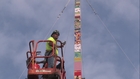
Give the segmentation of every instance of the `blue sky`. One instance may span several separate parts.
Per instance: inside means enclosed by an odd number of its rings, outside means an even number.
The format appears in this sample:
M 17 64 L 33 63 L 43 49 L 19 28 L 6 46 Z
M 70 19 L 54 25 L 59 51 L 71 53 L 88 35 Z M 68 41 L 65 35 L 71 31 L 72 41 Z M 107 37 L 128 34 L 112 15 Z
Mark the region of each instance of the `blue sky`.
M 86 0 L 81 0 L 82 34 L 82 45 L 83 67 L 83 76 L 87 79 L 139 79 L 139 0 L 88 0 L 91 4 L 102 20 L 104 25 L 100 20 L 93 12 L 91 8 L 87 4 Z M 0 79 L 25 79 L 27 74 L 26 63 L 26 55 L 25 53 L 29 50 L 28 43 L 31 40 L 36 40 L 36 41 L 48 38 L 53 30 L 59 30 L 61 34 L 59 39 L 63 41 L 67 41 L 64 51 L 65 59 L 66 63 L 65 63 L 67 74 L 67 79 L 72 79 L 74 74 L 73 70 L 74 66 L 74 11 L 74 0 L 71 0 L 64 12 L 56 23 L 54 27 L 52 27 L 58 16 L 66 4 L 68 0 L 10 0 L 0 0 L 0 63 L 1 61 L 0 68 Z M 123 50 L 122 51 L 108 32 L 105 28 L 105 24 L 109 30 L 114 37 L 117 41 Z M 23 76 L 21 75 L 24 70 Z

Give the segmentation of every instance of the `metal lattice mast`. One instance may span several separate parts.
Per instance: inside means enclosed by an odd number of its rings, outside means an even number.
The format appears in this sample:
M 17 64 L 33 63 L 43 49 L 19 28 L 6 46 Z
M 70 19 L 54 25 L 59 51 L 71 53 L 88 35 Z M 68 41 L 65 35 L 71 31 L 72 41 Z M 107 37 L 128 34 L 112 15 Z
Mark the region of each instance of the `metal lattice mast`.
M 82 61 L 81 46 L 81 13 L 80 4 L 80 0 L 75 0 L 75 19 L 74 24 L 75 22 L 74 29 L 75 27 L 74 32 L 75 39 L 74 42 L 74 54 L 75 52 L 74 61 L 74 79 L 82 79 Z

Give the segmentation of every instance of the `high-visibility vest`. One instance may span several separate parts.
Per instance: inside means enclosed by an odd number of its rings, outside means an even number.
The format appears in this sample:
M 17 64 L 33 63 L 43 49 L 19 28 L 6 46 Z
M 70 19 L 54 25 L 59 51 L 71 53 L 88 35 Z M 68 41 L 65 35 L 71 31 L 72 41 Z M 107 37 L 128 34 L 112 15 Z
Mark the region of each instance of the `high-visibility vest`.
M 49 45 L 49 42 L 47 42 L 46 45 L 46 49 L 47 51 L 51 51 L 52 50 L 52 46 Z M 55 46 L 56 44 L 56 40 L 52 37 L 48 37 L 50 38 L 46 39 L 52 41 Z M 56 51 L 56 55 L 58 55 L 58 49 L 56 48 L 55 47 Z

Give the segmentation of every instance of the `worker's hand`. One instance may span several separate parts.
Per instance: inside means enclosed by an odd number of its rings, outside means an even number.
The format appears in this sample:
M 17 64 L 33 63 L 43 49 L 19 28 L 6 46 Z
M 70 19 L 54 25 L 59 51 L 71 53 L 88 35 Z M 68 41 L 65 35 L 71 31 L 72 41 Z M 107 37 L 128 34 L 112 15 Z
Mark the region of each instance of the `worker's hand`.
M 66 42 L 65 40 L 62 44 L 62 47 L 65 47 L 63 46 L 67 43 Z
M 64 41 L 63 44 L 64 46 L 66 43 L 66 41 Z

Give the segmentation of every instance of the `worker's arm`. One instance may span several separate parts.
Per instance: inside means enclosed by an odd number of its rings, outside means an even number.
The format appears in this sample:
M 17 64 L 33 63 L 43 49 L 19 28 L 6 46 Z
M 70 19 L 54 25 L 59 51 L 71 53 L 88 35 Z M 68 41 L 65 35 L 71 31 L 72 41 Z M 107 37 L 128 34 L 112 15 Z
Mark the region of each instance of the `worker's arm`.
M 53 43 L 51 42 L 48 43 L 50 44 L 48 45 L 53 46 Z
M 52 48 L 53 45 L 53 42 L 49 42 L 49 44 Z M 54 43 L 54 48 L 56 46 Z M 59 48 L 59 46 L 56 47 Z
M 64 47 L 64 46 L 66 43 L 66 41 L 64 41 L 61 45 L 57 45 L 57 49 L 58 48 Z M 51 42 L 48 43 L 50 44 L 48 45 L 53 46 L 53 43 Z

